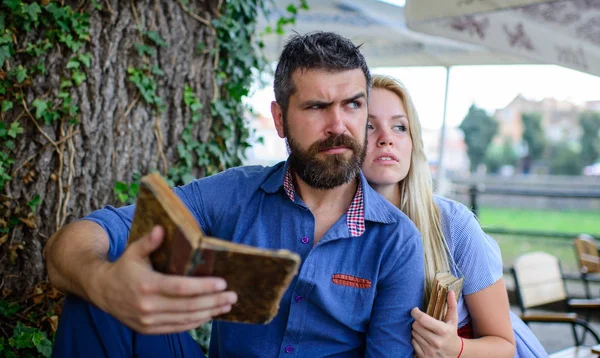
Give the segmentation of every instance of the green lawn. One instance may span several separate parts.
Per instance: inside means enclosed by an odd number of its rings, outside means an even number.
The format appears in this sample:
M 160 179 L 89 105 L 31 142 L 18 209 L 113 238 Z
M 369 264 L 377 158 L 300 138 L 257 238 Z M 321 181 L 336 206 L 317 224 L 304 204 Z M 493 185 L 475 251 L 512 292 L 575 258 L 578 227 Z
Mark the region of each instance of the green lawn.
M 597 236 L 600 236 L 600 211 L 554 211 L 538 210 L 508 209 L 480 208 L 479 217 L 480 222 L 483 227 L 490 226 L 510 229 L 548 231 L 552 231 L 570 233 L 585 233 Z
M 531 230 L 547 232 L 555 232 L 579 234 L 584 233 L 600 236 L 600 212 L 584 211 L 567 211 L 561 212 L 557 211 L 535 210 L 503 209 L 482 208 L 478 216 L 483 227 L 494 227 L 518 230 Z M 574 249 L 570 239 L 561 239 L 546 237 L 535 237 L 498 234 L 490 234 L 498 242 L 501 249 L 505 267 L 510 267 L 516 258 L 520 255 L 527 252 L 538 251 L 546 252 L 558 257 L 561 261 L 564 272 L 577 272 L 577 264 Z

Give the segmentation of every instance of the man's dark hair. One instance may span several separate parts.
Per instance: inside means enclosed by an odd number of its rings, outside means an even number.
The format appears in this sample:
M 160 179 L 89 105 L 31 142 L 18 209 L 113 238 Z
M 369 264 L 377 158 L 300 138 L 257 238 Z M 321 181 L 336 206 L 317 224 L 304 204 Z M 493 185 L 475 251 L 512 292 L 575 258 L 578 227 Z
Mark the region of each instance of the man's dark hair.
M 350 40 L 335 33 L 318 31 L 302 35 L 296 33 L 289 38 L 281 53 L 275 74 L 274 87 L 275 97 L 285 117 L 289 104 L 289 99 L 296 89 L 291 77 L 296 70 L 323 70 L 335 72 L 357 69 L 361 69 L 365 76 L 367 87 L 367 95 L 372 83 L 371 75 L 365 60 L 359 49 L 360 45 L 356 46 Z

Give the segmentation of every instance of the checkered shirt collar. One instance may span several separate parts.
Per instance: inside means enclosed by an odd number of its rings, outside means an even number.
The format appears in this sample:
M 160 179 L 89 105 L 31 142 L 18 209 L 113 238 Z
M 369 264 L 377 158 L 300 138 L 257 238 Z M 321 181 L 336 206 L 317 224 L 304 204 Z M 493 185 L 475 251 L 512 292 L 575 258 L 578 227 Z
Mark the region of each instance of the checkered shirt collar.
M 362 235 L 365 230 L 365 222 L 364 199 L 362 185 L 362 181 L 360 181 L 354 197 L 346 213 L 347 217 L 346 222 L 351 237 L 357 237 Z M 284 190 L 291 201 L 295 201 L 295 189 L 290 167 L 288 167 L 284 179 Z

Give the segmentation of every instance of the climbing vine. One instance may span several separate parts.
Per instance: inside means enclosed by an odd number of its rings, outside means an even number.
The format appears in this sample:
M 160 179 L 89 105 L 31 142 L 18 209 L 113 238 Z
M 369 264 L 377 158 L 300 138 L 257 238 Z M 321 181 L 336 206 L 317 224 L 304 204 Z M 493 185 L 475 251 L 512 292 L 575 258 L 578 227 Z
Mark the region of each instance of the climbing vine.
M 85 50 L 90 38 L 90 11 L 105 11 L 100 1 L 82 1 L 78 9 L 57 1 L 1 0 L 0 5 L 0 208 L 0 249 L 7 253 L 11 263 L 15 262 L 25 243 L 11 240 L 11 231 L 21 224 L 32 230 L 36 228 L 35 212 L 42 202 L 43 193 L 30 193 L 29 197 L 17 200 L 5 195 L 12 180 L 20 180 L 26 183 L 33 182 L 37 174 L 32 165 L 40 153 L 50 149 L 57 154 L 57 167 L 50 177 L 57 184 L 59 205 L 54 219 L 58 228 L 66 222 L 69 188 L 73 179 L 74 137 L 78 135 L 79 109 L 70 93 L 87 80 L 86 70 L 92 65 L 92 55 Z M 210 56 L 214 61 L 213 92 L 208 109 L 189 83 L 183 89 L 183 103 L 191 118 L 183 130 L 176 152 L 178 158 L 175 163 L 168 163 L 162 147 L 163 139 L 159 122 L 167 104 L 159 94 L 158 80 L 165 74 L 156 61 L 157 49 L 168 45 L 158 32 L 147 29 L 139 21 L 132 1 L 131 7 L 137 26 L 138 40 L 134 45 L 140 65 L 127 68 L 127 80 L 138 92 L 125 111 L 126 117 L 135 105 L 142 104 L 153 109 L 155 138 L 158 145 L 159 164 L 171 185 L 186 183 L 194 179 L 199 169 L 202 175 L 210 175 L 242 163 L 245 151 L 251 144 L 246 112 L 250 110 L 243 103 L 257 74 L 266 70 L 268 64 L 261 52 L 262 42 L 257 35 L 257 20 L 261 14 L 268 15 L 271 3 L 266 0 L 230 0 L 218 3 L 216 19 L 208 21 L 188 9 L 189 0 L 177 0 L 182 10 L 189 16 L 205 25 L 216 37 L 215 45 L 196 44 L 196 56 Z M 0 283 L 0 356 L 13 357 L 49 357 L 61 307 L 62 295 L 46 282 L 40 282 L 23 297 L 14 298 Z M 15 146 L 26 127 L 33 126 L 46 141 L 37 152 L 21 162 L 15 163 L 14 154 Z M 36 81 L 49 75 L 45 60 L 49 54 L 60 52 L 62 66 L 51 75 L 60 76 L 56 88 L 46 90 L 36 87 Z M 114 197 L 121 203 L 132 203 L 137 195 L 140 173 L 133 173 L 130 182 L 115 182 Z M 264 31 L 282 33 L 286 25 L 294 22 L 298 9 L 307 9 L 306 0 L 297 0 L 297 5 L 291 4 L 275 24 Z M 212 120 L 208 139 L 202 140 L 194 135 L 202 122 Z M 206 325 L 192 334 L 205 349 L 210 330 Z M 58 128 L 58 138 L 44 132 L 44 128 Z

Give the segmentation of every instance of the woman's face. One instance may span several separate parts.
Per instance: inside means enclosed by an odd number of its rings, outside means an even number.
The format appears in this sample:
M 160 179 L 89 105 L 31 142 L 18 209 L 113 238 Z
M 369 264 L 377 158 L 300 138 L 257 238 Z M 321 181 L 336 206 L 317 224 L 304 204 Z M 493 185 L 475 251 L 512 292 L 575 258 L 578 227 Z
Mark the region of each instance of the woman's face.
M 411 165 L 412 143 L 406 110 L 400 98 L 394 93 L 386 89 L 374 88 L 371 93 L 368 108 L 368 118 L 367 135 L 368 141 L 366 157 L 363 166 L 363 172 L 369 182 L 374 188 L 396 184 L 406 178 Z

